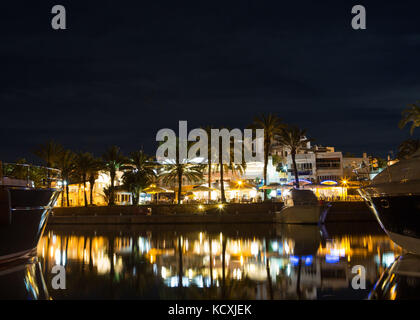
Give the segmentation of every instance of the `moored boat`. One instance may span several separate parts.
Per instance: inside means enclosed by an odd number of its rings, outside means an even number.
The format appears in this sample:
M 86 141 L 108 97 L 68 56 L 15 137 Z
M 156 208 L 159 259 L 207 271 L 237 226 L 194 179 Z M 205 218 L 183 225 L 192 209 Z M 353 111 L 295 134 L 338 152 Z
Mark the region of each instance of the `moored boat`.
M 18 259 L 29 257 L 35 253 L 38 242 L 41 237 L 46 225 L 48 217 L 58 197 L 60 190 L 56 183 L 60 173 L 58 170 L 54 169 L 18 164 L 3 164 L 0 171 L 1 175 L 0 180 L 0 264 L 9 262 Z M 27 178 L 23 179 L 24 172 Z M 36 176 L 36 182 L 32 179 Z
M 420 291 L 420 256 L 408 253 L 399 257 L 385 270 L 369 295 L 369 300 L 405 300 L 409 299 L 418 300 L 420 297 L 419 293 Z
M 276 212 L 275 218 L 275 222 L 281 223 L 300 224 L 323 224 L 325 221 L 327 213 L 331 205 L 329 203 L 325 204 L 321 204 L 313 192 L 309 190 L 292 189 L 290 192 L 290 196 L 285 200 L 283 208 L 278 212 Z
M 370 209 L 374 214 L 383 229 L 395 243 L 414 253 L 420 254 L 420 149 L 408 159 L 404 159 L 391 166 L 389 166 L 374 178 L 370 184 L 360 189 L 359 191 Z
M 11 262 L 3 264 L 0 264 L 0 300 L 50 300 L 51 298 L 48 291 L 42 271 L 42 267 L 37 257 L 30 257 L 32 258 L 17 259 Z

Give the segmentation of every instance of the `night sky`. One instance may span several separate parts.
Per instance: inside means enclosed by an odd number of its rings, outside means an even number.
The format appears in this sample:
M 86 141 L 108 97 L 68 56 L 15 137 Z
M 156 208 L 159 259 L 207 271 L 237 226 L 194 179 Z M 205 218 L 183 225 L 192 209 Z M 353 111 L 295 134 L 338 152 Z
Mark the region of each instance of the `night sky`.
M 420 99 L 420 1 L 336 1 L 138 1 L 32 1 L 2 1 L 0 5 L 0 76 L 1 140 L 0 159 L 11 161 L 21 157 L 35 161 L 32 151 L 38 145 L 52 139 L 76 151 L 90 151 L 99 157 L 108 146 L 116 144 L 126 153 L 142 148 L 152 154 L 156 151 L 155 135 L 158 130 L 166 127 L 177 129 L 179 120 L 188 120 L 189 129 L 207 125 L 245 128 L 258 113 L 276 113 L 285 121 L 307 129 L 309 136 L 319 144 L 333 146 L 344 152 L 386 155 L 389 150 L 395 151 L 401 141 L 409 137 L 408 129 L 400 130 L 397 125 L 404 107 Z M 351 7 L 357 4 L 365 5 L 367 13 L 367 29 L 356 31 L 351 28 Z M 51 25 L 51 8 L 58 3 L 67 9 L 67 30 L 52 30 Z

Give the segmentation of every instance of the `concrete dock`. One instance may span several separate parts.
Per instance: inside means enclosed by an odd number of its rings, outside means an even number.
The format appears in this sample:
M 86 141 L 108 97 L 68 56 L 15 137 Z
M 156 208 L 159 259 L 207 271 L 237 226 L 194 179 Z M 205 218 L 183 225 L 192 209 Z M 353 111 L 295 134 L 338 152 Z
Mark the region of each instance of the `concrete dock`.
M 249 223 L 274 223 L 275 211 L 280 211 L 282 207 L 282 203 L 257 203 L 253 204 L 225 204 L 221 209 L 218 204 L 208 205 L 167 205 L 133 206 L 91 207 L 84 207 L 54 208 L 53 213 L 50 217 L 48 223 L 53 224 L 171 224 L 216 224 Z M 363 202 L 356 202 L 334 202 L 327 216 L 326 222 L 376 221 L 374 216 Z

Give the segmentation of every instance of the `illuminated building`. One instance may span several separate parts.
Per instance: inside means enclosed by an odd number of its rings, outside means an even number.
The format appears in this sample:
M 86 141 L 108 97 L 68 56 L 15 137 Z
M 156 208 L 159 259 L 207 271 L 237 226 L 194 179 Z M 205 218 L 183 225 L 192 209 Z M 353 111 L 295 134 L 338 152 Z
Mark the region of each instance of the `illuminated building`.
M 98 177 L 95 181 L 94 187 L 92 193 L 92 203 L 95 205 L 107 205 L 106 197 L 103 190 L 110 186 L 110 179 L 109 174 L 105 172 L 101 172 Z M 86 181 L 86 190 L 84 188 L 83 183 L 77 183 L 69 184 L 69 202 L 70 206 L 84 206 L 84 191 L 86 191 L 86 196 L 88 200 L 88 204 L 90 204 L 90 183 Z M 121 179 L 123 172 L 121 171 L 117 171 L 114 183 L 115 189 L 115 203 L 118 205 L 132 205 L 132 197 L 131 193 L 123 189 L 122 184 L 122 179 Z M 61 206 L 63 193 L 61 194 L 57 201 L 56 206 Z M 66 195 L 64 192 L 64 206 L 66 206 Z

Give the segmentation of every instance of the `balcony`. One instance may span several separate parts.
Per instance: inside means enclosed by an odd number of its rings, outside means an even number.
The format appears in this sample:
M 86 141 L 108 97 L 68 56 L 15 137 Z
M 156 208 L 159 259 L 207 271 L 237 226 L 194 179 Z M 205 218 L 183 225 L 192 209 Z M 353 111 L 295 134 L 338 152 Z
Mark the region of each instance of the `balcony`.
M 298 170 L 298 174 L 303 176 L 306 175 L 313 175 L 313 174 L 312 170 Z M 294 170 L 290 169 L 288 169 L 288 172 L 292 174 L 292 175 L 294 174 Z

